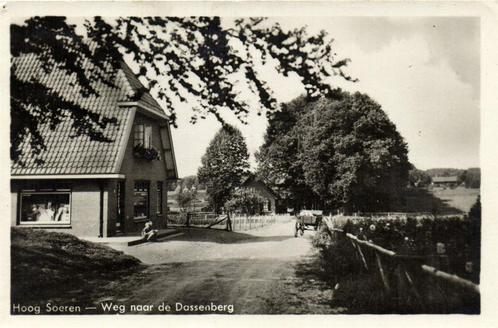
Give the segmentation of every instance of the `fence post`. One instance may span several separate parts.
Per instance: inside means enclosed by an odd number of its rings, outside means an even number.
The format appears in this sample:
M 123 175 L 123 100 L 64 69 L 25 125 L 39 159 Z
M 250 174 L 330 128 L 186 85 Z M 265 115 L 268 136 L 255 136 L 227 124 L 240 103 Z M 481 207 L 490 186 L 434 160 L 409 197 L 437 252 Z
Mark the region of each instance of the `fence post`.
M 368 265 L 364 255 L 361 249 L 361 246 L 353 241 L 353 240 L 350 241 L 354 244 L 353 245 L 357 250 L 363 263 L 366 270 L 368 271 Z
M 374 250 L 375 253 L 377 265 L 381 276 L 382 281 L 387 292 L 390 292 L 391 290 L 389 284 L 389 283 L 385 274 L 380 257 L 378 253 L 378 251 Z
M 187 212 L 186 217 L 186 227 L 189 227 L 190 225 L 190 213 Z
M 228 212 L 227 213 L 227 221 L 226 230 L 228 231 L 232 231 L 232 226 L 230 216 Z
M 414 294 L 418 305 L 422 311 L 425 311 L 425 308 L 424 303 L 421 296 L 418 291 L 405 265 L 403 263 L 401 264 L 400 265 L 400 269 L 404 274 L 410 288 L 413 294 Z

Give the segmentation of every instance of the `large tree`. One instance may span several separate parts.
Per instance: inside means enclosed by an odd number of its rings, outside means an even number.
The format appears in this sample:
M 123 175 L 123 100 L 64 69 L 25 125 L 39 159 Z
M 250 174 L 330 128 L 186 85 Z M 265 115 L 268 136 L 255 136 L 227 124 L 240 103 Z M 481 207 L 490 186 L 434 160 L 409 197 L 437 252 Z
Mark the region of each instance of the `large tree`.
M 20 80 L 14 59 L 28 55 L 36 56 L 47 75 L 56 68 L 76 77 L 73 88 L 84 96 L 98 95 L 95 85 L 96 80 L 113 86 L 116 72 L 123 59 L 130 63 L 145 84 L 167 109 L 172 123 L 176 122 L 175 102 L 193 101 L 197 105 L 193 107 L 192 122 L 211 114 L 223 122 L 222 111 L 230 111 L 243 121 L 250 109 L 247 100 L 240 97 L 238 88 L 243 81 L 256 97 L 259 105 L 258 112 L 272 113 L 278 107 L 270 86 L 262 77 L 258 69 L 264 63 L 273 65 L 277 72 L 284 75 L 295 74 L 300 77 L 309 98 L 314 99 L 323 94 L 331 95 L 338 92 L 330 83 L 329 77 L 335 75 L 351 79 L 342 71 L 348 60 L 337 59 L 332 47 L 333 40 L 323 31 L 315 35 L 308 35 L 305 28 L 285 30 L 277 23 L 271 23 L 263 18 L 248 18 L 232 20 L 215 17 L 128 17 L 110 18 L 94 17 L 86 19 L 78 25 L 70 24 L 65 17 L 30 17 L 21 24 L 11 24 L 11 51 L 13 62 L 11 69 L 11 113 L 12 117 L 11 138 L 11 158 L 17 162 L 25 150 L 20 146 L 26 138 L 31 146 L 30 154 L 39 154 L 45 147 L 43 136 L 40 132 L 40 124 L 48 124 L 54 130 L 65 116 L 72 120 L 76 135 L 87 135 L 94 140 L 107 141 L 104 131 L 108 125 L 116 121 L 111 117 L 105 117 L 84 108 L 59 94 L 44 83 L 43 79 Z M 92 65 L 83 65 L 89 61 Z
M 249 167 L 249 155 L 246 143 L 240 131 L 234 127 L 229 125 L 224 125 L 217 133 L 209 145 L 201 160 L 202 164 L 197 173 L 199 182 L 206 185 L 211 207 L 218 213 L 220 210 L 229 199 L 234 190 L 241 184 L 243 177 L 247 174 Z
M 324 97 L 315 102 L 305 102 L 296 107 L 296 101 L 283 109 L 294 108 L 296 120 L 283 120 L 286 127 L 282 129 L 282 122 L 270 121 L 265 144 L 261 147 L 259 157 L 264 171 L 271 171 L 271 167 L 285 167 L 287 176 L 294 175 L 300 185 L 304 184 L 319 201 L 319 205 L 332 209 L 341 208 L 347 211 L 364 211 L 387 210 L 397 201 L 396 197 L 408 181 L 408 171 L 411 167 L 408 161 L 406 144 L 401 136 L 380 106 L 366 95 L 358 93 L 351 94 L 343 92 L 339 98 Z M 278 154 L 291 143 L 295 143 L 291 157 L 291 165 L 287 159 L 281 160 Z M 283 131 L 278 138 L 269 138 L 276 128 Z M 282 146 L 281 140 L 286 138 L 293 141 Z M 282 113 L 274 118 L 287 116 Z M 300 202 L 306 205 L 306 198 Z M 292 196 L 299 199 L 299 195 Z
M 310 104 L 305 97 L 299 97 L 294 100 L 286 104 L 282 104 L 282 109 L 269 117 L 269 124 L 265 134 L 263 144 L 255 155 L 258 163 L 257 175 L 279 194 L 279 195 L 285 202 L 287 206 L 296 209 L 305 207 L 309 208 L 315 205 L 317 198 L 312 190 L 306 183 L 303 168 L 299 158 L 300 143 L 299 136 L 296 126 L 301 118 L 310 108 Z

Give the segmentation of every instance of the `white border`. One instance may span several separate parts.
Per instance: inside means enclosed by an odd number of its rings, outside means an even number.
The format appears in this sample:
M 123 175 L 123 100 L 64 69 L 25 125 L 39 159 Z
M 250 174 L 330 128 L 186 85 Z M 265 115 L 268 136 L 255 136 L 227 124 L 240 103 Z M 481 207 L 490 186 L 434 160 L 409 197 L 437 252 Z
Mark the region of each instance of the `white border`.
M 497 1 L 472 2 L 468 1 L 448 2 L 424 1 L 397 2 L 393 1 L 349 2 L 345 1 L 327 2 L 163 2 L 136 1 L 132 2 L 108 3 L 98 2 L 76 3 L 61 2 L 39 3 L 28 2 L 20 3 L 8 3 L 6 9 L 0 9 L 1 40 L 0 73 L 0 108 L 8 108 L 9 42 L 8 24 L 12 17 L 23 17 L 35 15 L 102 16 L 135 15 L 180 15 L 263 16 L 306 16 L 310 17 L 343 16 L 481 16 L 481 95 L 481 152 L 483 223 L 482 260 L 483 264 L 481 289 L 482 293 L 482 314 L 478 316 L 451 315 L 385 316 L 368 315 L 354 316 L 306 316 L 223 316 L 219 315 L 203 316 L 143 316 L 21 317 L 5 316 L 9 311 L 10 272 L 9 267 L 9 220 L 2 220 L 2 244 L 0 256 L 2 260 L 0 286 L 1 293 L 0 324 L 11 326 L 18 324 L 54 327 L 58 324 L 73 327 L 120 325 L 134 326 L 147 324 L 162 327 L 176 327 L 180 325 L 190 327 L 243 327 L 284 325 L 290 327 L 326 326 L 331 327 L 345 326 L 390 327 L 408 326 L 421 327 L 498 327 L 496 312 L 498 305 L 495 297 L 498 293 L 497 240 L 494 233 L 498 230 L 498 178 L 498 161 L 496 141 L 498 137 L 498 76 L 497 46 L 498 36 L 496 23 Z M 0 140 L 4 140 L 0 162 L 4 164 L 0 173 L 3 193 L 0 204 L 6 217 L 9 210 L 8 180 L 9 172 L 8 132 L 9 112 L 3 109 L 0 113 L 0 122 L 6 125 L 0 131 Z

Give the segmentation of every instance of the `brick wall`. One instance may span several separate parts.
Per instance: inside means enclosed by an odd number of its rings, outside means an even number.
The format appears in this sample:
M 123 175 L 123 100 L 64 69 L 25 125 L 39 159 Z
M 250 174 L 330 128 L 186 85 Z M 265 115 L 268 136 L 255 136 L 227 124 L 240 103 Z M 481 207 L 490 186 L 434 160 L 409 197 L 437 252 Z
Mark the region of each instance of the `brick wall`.
M 11 183 L 11 199 L 12 203 L 11 220 L 12 226 L 19 226 L 20 192 L 28 189 L 32 190 L 49 189 L 71 189 L 71 219 L 70 226 L 51 226 L 43 227 L 43 229 L 71 233 L 80 236 L 90 236 L 95 237 L 99 235 L 100 226 L 99 222 L 100 216 L 100 186 L 97 180 L 82 179 L 78 180 L 53 180 L 49 181 L 43 180 L 13 180 Z M 106 184 L 105 179 L 102 183 Z
M 149 194 L 149 219 L 153 221 L 156 228 L 162 228 L 166 227 L 167 192 L 166 183 L 166 168 L 164 156 L 161 156 L 161 160 L 148 161 L 144 159 L 138 159 L 133 155 L 134 139 L 134 131 L 132 129 L 125 153 L 120 173 L 126 175 L 125 190 L 126 195 L 125 198 L 125 229 L 126 233 L 139 233 L 143 227 L 146 220 L 135 220 L 133 217 L 133 201 L 135 180 L 150 181 Z M 163 147 L 160 134 L 160 124 L 158 120 L 150 118 L 137 112 L 135 117 L 134 124 L 150 124 L 152 127 L 152 144 L 157 150 L 161 150 Z M 160 216 L 156 213 L 157 203 L 157 181 L 163 181 L 163 212 Z M 111 210 L 111 217 L 115 217 L 115 204 Z M 116 197 L 115 195 L 110 197 Z

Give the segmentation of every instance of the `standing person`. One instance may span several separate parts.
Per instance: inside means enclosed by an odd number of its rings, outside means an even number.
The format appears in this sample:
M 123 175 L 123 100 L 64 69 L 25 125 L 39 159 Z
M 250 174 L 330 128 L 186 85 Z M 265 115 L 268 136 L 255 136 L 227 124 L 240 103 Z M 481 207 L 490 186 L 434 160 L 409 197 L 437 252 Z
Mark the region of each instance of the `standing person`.
M 145 226 L 143 230 L 142 231 L 142 237 L 148 241 L 154 240 L 157 236 L 158 230 L 153 229 L 153 225 L 152 221 L 149 221 L 145 223 Z

